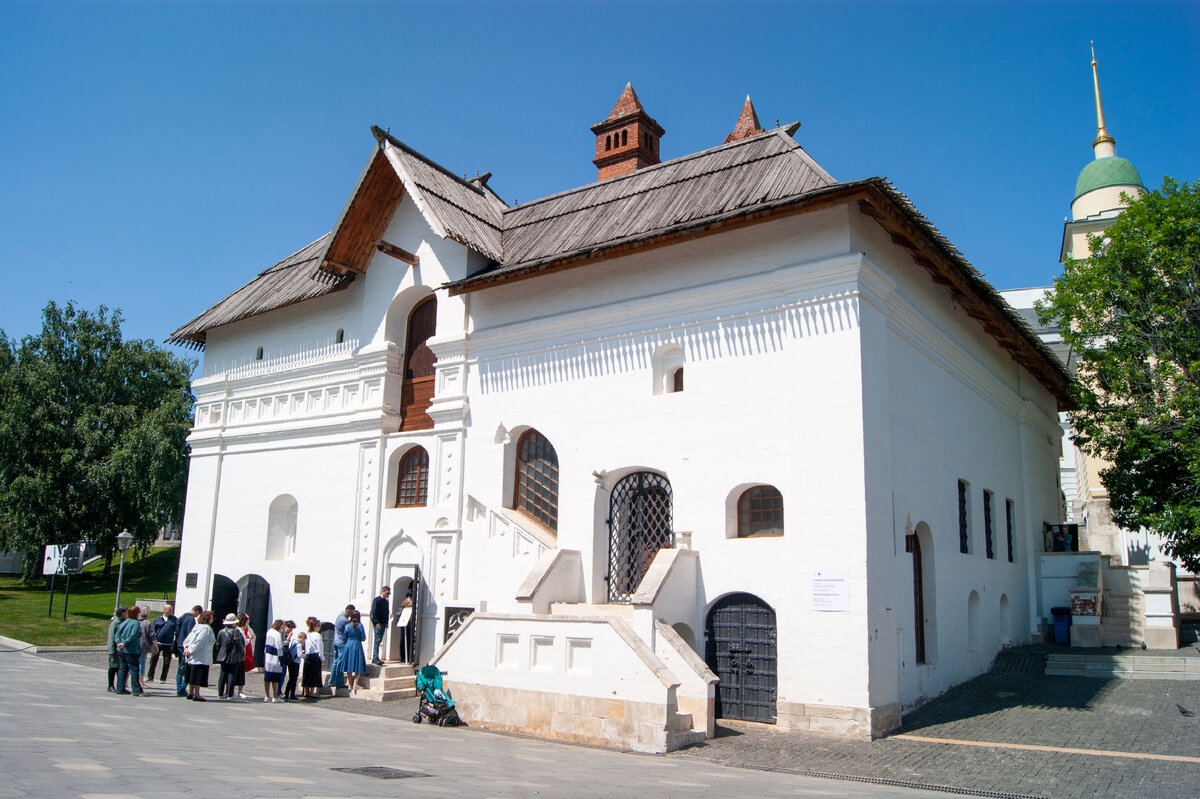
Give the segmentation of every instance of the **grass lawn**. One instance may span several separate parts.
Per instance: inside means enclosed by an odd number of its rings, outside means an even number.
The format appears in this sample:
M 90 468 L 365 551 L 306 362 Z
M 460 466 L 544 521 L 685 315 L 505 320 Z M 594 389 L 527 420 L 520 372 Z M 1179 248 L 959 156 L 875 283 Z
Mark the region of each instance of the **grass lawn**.
M 63 619 L 63 594 L 66 578 L 60 575 L 56 578 L 53 611 L 48 619 L 50 592 L 42 581 L 22 585 L 19 577 L 0 576 L 0 635 L 43 646 L 74 645 L 103 645 L 114 606 L 119 562 L 118 556 L 113 562 L 110 579 L 103 578 L 103 558 L 85 566 L 83 574 L 71 576 L 71 589 L 66 620 Z M 180 549 L 176 547 L 152 548 L 140 557 L 132 552 L 126 554 L 121 600 L 123 604 L 130 604 L 137 598 L 171 598 L 175 591 Z

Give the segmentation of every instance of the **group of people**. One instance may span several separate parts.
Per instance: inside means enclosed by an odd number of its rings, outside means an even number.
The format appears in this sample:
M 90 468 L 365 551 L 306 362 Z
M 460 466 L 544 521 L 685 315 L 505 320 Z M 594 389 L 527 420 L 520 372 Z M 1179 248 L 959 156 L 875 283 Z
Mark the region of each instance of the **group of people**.
M 219 632 L 214 631 L 213 612 L 198 605 L 177 618 L 169 603 L 152 623 L 148 606 L 117 607 L 108 630 L 107 645 L 109 656 L 108 691 L 143 697 L 161 659 L 160 683 L 165 683 L 173 655 L 177 659 L 176 694 L 192 701 L 206 701 L 200 690 L 209 686 L 210 670 L 217 665 L 218 698 L 245 699 L 246 674 L 254 669 L 255 634 L 245 613 L 225 615 Z M 324 658 L 321 620 L 309 616 L 302 631 L 292 620 L 275 619 L 265 634 L 263 646 L 264 702 L 296 701 L 298 685 L 303 698 L 315 698 L 322 685 Z M 327 684 L 356 692 L 366 667 L 364 649 L 367 636 L 359 611 L 348 604 L 333 624 L 334 659 Z M 382 665 L 379 652 L 390 614 L 388 587 L 383 588 L 373 602 L 370 619 L 375 635 L 372 663 Z M 412 608 L 411 592 L 402 602 L 401 608 Z

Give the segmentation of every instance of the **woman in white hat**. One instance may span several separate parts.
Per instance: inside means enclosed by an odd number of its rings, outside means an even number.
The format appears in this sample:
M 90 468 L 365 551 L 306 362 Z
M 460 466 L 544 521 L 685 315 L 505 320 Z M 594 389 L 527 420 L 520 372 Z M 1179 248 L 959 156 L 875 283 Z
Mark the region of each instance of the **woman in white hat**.
M 217 694 L 221 698 L 234 699 L 238 694 L 235 687 L 239 681 L 244 682 L 245 638 L 238 626 L 238 620 L 236 614 L 228 613 L 223 622 L 223 629 L 216 635 L 216 659 L 221 668 Z

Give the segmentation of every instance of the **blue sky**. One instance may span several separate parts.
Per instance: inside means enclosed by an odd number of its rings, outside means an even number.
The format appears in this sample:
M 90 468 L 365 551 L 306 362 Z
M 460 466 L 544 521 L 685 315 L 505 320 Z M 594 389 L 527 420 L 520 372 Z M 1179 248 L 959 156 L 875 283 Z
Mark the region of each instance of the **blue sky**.
M 0 266 L 7 279 L 0 297 L 0 328 L 15 337 L 35 331 L 48 299 L 122 309 L 127 335 L 159 340 L 261 270 L 330 230 L 374 144 L 368 126 L 377 124 L 457 173 L 494 172 L 491 184 L 505 199 L 526 201 L 595 180 L 591 126 L 604 118 L 629 80 L 648 110 L 665 128 L 664 160 L 720 144 L 749 92 L 765 126 L 799 119 L 798 142 L 839 180 L 886 175 L 1001 289 L 1044 284 L 1052 280 L 1077 172 L 1091 159 L 1095 125 L 1088 42 L 1095 39 L 1107 122 L 1119 154 L 1132 160 L 1151 188 L 1168 175 L 1187 181 L 1200 179 L 1200 3 L 1042 2 L 581 2 L 568 3 L 2 2 L 0 9 Z

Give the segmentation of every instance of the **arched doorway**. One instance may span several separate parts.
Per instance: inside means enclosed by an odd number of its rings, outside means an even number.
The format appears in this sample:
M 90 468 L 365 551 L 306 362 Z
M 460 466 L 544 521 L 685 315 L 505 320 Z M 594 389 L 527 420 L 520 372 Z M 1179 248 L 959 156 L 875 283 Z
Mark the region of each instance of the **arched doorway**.
M 254 661 L 257 666 L 261 666 L 263 662 L 263 651 L 265 644 L 265 634 L 270 624 L 269 614 L 270 594 L 269 584 L 261 575 L 252 574 L 245 576 L 239 580 L 238 612 L 248 614 L 250 621 L 250 626 L 255 635 L 254 650 Z
M 212 626 L 218 631 L 222 628 L 223 620 L 228 613 L 238 613 L 238 606 L 239 590 L 237 584 L 231 579 L 224 575 L 216 574 L 213 578 L 210 606 L 213 616 Z
M 718 600 L 709 611 L 706 623 L 706 662 L 720 680 L 717 686 L 716 717 L 770 723 L 776 722 L 777 668 L 776 619 L 774 610 L 761 599 L 748 593 L 735 593 Z
M 615 602 L 627 602 L 636 591 L 658 549 L 674 547 L 672 523 L 672 494 L 670 482 L 665 476 L 650 471 L 638 471 L 628 475 L 617 482 L 611 493 L 608 524 L 610 529 L 609 543 L 608 600 Z
M 387 660 L 404 663 L 416 663 L 419 652 L 420 612 L 421 597 L 419 567 L 415 565 L 392 566 L 392 585 L 390 629 L 386 647 Z M 406 624 L 402 626 L 400 622 L 405 614 L 403 606 L 405 597 L 411 593 L 412 607 Z

